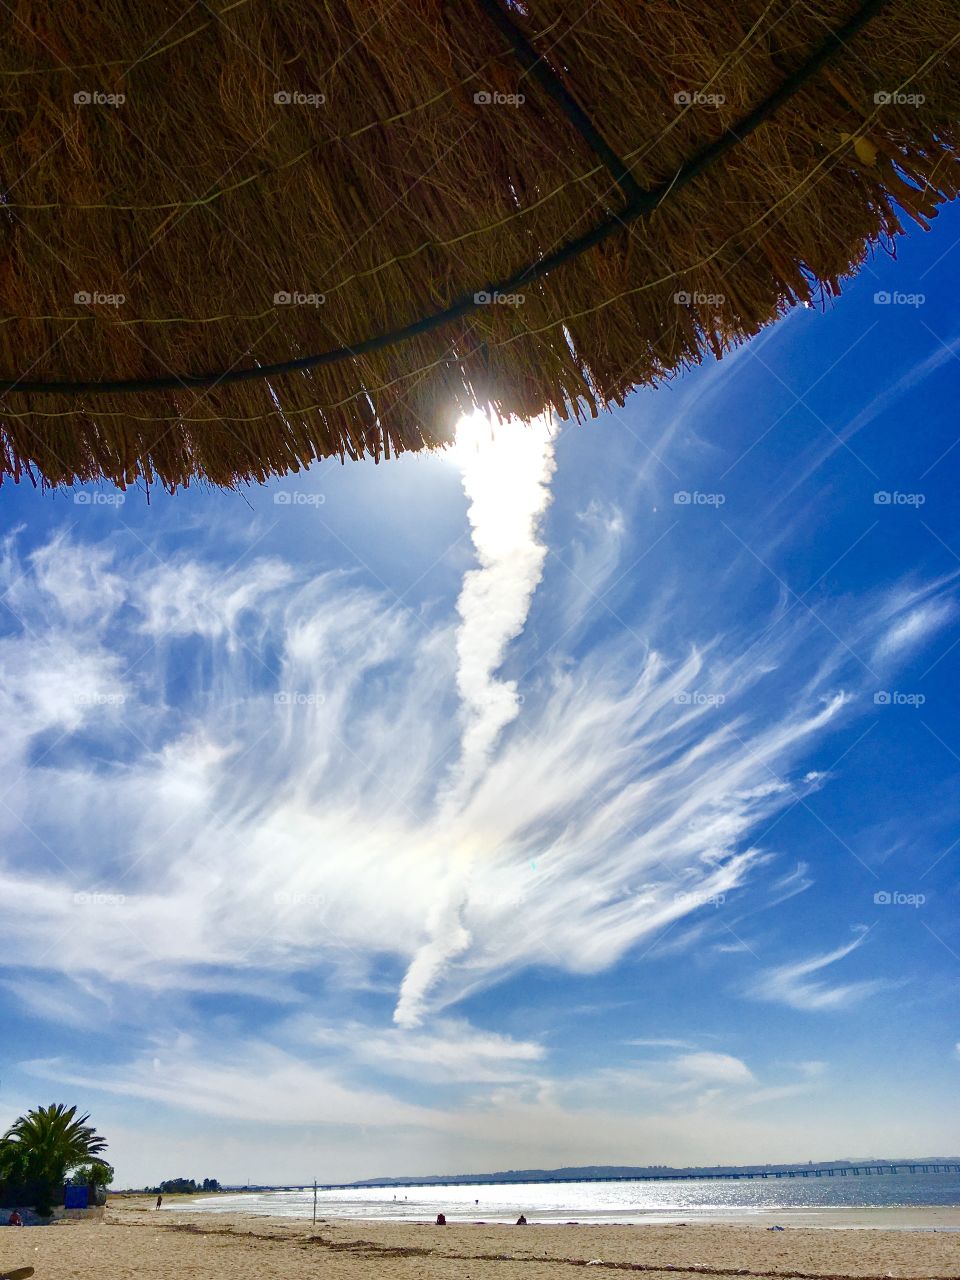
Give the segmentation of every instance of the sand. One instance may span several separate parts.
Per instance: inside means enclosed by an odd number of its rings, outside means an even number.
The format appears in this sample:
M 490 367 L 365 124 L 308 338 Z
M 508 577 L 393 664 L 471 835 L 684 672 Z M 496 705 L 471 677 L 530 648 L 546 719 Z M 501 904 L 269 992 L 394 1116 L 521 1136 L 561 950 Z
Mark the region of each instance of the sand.
M 107 1208 L 103 1221 L 64 1222 L 50 1227 L 0 1229 L 0 1271 L 29 1264 L 36 1268 L 36 1280 L 125 1280 L 129 1277 L 165 1280 L 410 1280 L 575 1280 L 588 1263 L 596 1280 L 633 1273 L 655 1280 L 685 1280 L 695 1276 L 812 1277 L 960 1277 L 960 1232 L 791 1226 L 782 1232 L 770 1232 L 765 1225 L 700 1224 L 688 1226 L 512 1226 L 408 1224 L 326 1220 L 313 1225 L 307 1221 L 238 1214 L 204 1214 L 165 1209 L 157 1214 L 134 1201 Z M 927 1221 L 954 1226 L 958 1210 L 911 1210 L 915 1226 Z

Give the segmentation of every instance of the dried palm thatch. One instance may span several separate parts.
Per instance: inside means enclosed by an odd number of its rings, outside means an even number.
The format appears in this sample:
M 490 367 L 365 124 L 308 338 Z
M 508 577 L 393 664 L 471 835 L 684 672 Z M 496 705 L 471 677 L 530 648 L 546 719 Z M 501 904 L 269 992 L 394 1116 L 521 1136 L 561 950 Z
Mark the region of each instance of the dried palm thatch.
M 0 329 L 0 473 L 55 484 L 106 477 L 123 486 L 139 477 L 174 488 L 197 476 L 223 486 L 302 468 L 324 455 L 383 457 L 444 443 L 458 412 L 487 403 L 500 415 L 583 415 L 754 333 L 792 304 L 831 295 L 877 241 L 888 245 L 907 217 L 922 224 L 959 189 L 960 9 L 955 0 L 748 0 L 729 6 L 693 0 L 345 0 L 217 0 L 189 6 L 173 22 L 167 0 L 12 0 L 0 61 L 3 114 Z

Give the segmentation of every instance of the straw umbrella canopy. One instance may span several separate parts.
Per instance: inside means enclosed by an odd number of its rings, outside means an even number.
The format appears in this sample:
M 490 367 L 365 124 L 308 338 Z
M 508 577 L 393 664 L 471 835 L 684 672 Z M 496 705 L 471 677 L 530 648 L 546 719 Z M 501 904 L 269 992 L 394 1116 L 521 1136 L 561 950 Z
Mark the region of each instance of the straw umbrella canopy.
M 0 55 L 3 120 L 0 292 L 0 474 L 52 485 L 97 479 L 181 486 L 196 478 L 226 486 L 303 468 L 322 456 L 381 458 L 444 444 L 459 413 L 488 404 L 497 415 L 581 417 L 749 336 L 794 304 L 822 302 L 877 244 L 888 248 L 909 221 L 925 227 L 941 201 L 957 195 L 960 104 L 960 9 L 954 0 L 643 0 L 208 0 L 174 15 L 162 0 L 13 0 Z

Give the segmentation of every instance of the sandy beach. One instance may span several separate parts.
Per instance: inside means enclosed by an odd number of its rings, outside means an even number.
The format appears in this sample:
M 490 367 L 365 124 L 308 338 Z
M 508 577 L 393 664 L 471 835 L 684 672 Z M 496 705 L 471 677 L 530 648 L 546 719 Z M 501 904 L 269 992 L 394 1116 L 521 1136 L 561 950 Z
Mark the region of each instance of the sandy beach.
M 942 1229 L 960 1225 L 960 1209 L 873 1211 L 881 1226 L 859 1230 L 854 1220 L 864 1212 L 817 1216 L 820 1226 L 791 1226 L 781 1232 L 748 1225 L 644 1226 L 533 1225 L 523 1228 L 464 1223 L 441 1228 L 431 1224 L 325 1221 L 317 1222 L 242 1215 L 205 1215 L 169 1209 L 156 1213 L 135 1201 L 107 1208 L 102 1222 L 70 1222 L 44 1228 L 0 1230 L 0 1271 L 32 1264 L 38 1280 L 76 1280 L 96 1276 L 166 1280 L 258 1280 L 266 1276 L 280 1280 L 376 1280 L 386 1276 L 409 1280 L 557 1280 L 584 1266 L 595 1266 L 597 1275 L 634 1270 L 653 1278 L 706 1276 L 907 1278 L 960 1277 L 960 1233 Z M 823 1225 L 849 1226 L 843 1230 L 823 1230 Z M 906 1231 L 904 1226 L 929 1227 L 926 1231 Z

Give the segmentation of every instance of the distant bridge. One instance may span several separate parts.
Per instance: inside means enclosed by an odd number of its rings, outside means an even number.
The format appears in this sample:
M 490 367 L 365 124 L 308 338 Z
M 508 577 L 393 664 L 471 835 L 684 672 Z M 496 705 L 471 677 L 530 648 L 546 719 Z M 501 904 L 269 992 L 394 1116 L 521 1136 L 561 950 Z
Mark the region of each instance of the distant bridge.
M 820 1167 L 801 1166 L 747 1171 L 694 1173 L 680 1172 L 639 1175 L 618 1175 L 573 1177 L 560 1179 L 514 1178 L 477 1180 L 473 1178 L 454 1178 L 439 1180 L 408 1180 L 372 1183 L 318 1184 L 318 1191 L 378 1189 L 393 1190 L 417 1188 L 520 1185 L 546 1182 L 569 1183 L 613 1183 L 716 1180 L 762 1180 L 792 1178 L 813 1178 L 930 1173 L 960 1173 L 960 1163 L 915 1163 L 903 1162 L 894 1164 L 867 1164 Z M 313 1190 L 313 1183 L 261 1188 L 272 1190 Z

